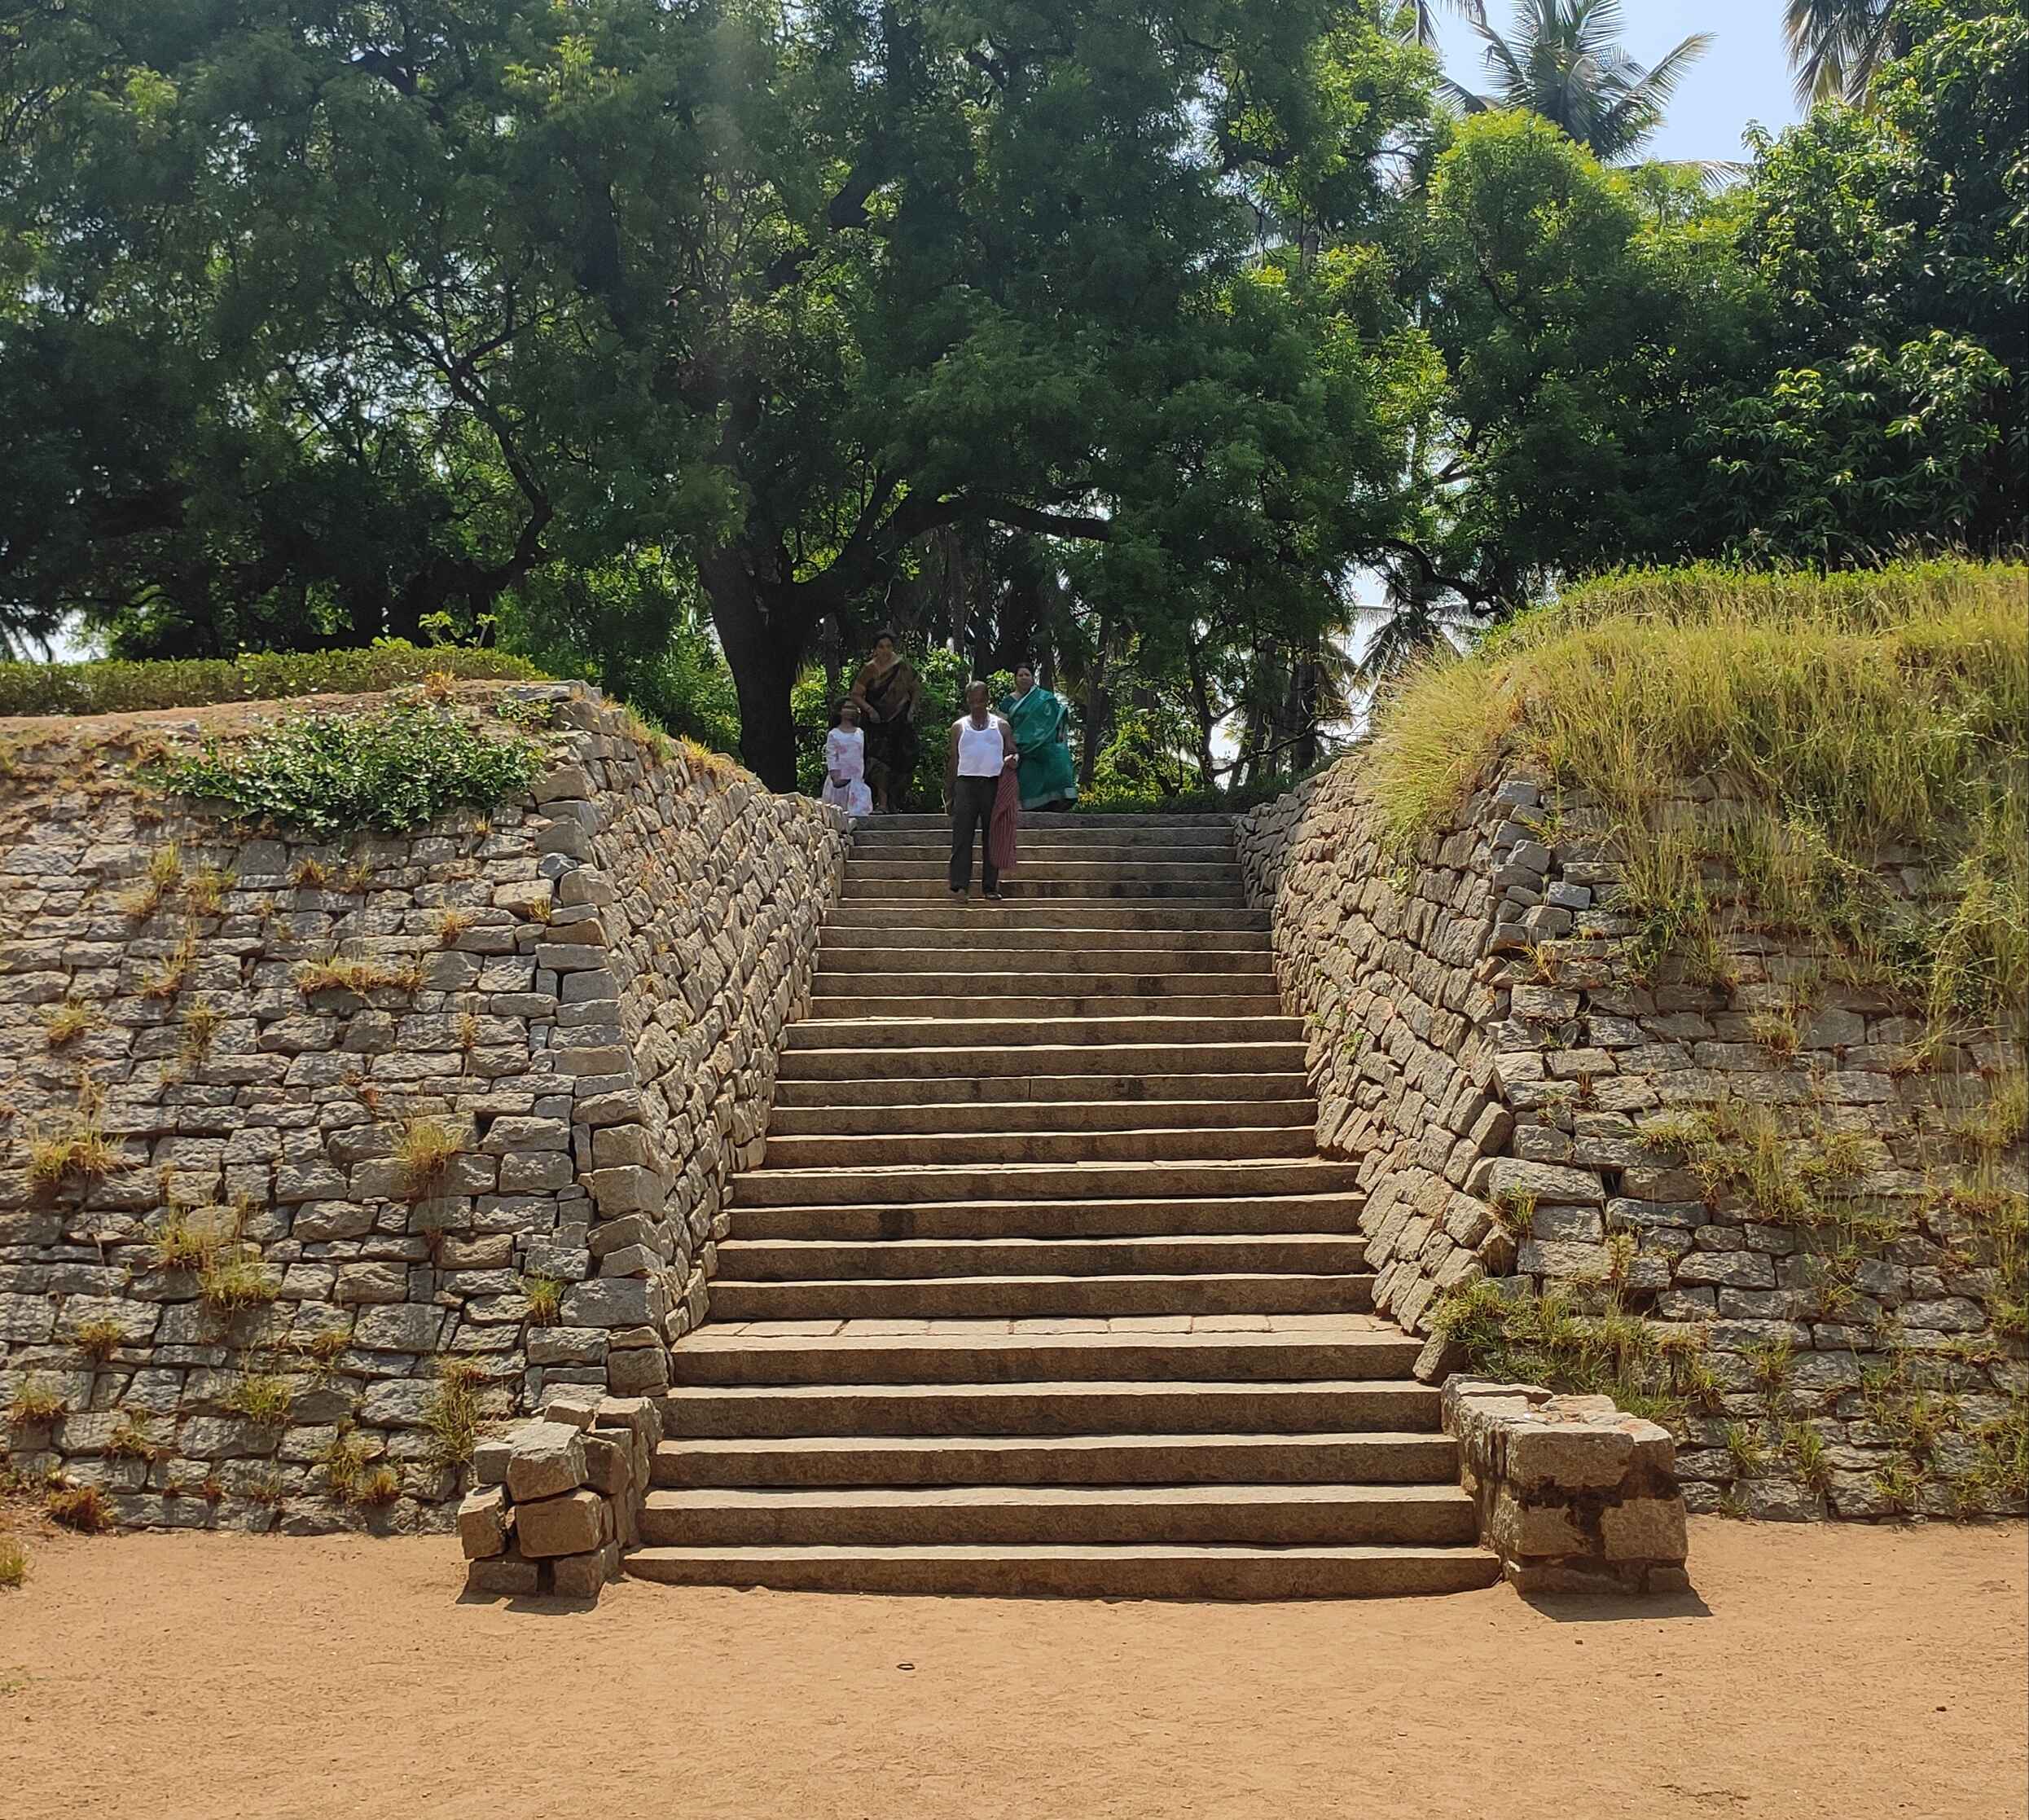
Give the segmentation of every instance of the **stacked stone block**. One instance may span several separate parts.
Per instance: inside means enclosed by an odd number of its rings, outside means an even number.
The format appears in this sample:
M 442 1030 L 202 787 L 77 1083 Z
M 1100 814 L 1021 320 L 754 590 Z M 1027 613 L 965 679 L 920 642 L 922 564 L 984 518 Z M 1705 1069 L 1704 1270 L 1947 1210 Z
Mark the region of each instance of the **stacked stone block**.
M 1697 969 L 1680 956 L 1637 968 L 1635 924 L 1614 907 L 1622 868 L 1596 802 L 1514 775 L 1479 790 L 1407 860 L 1387 849 L 1355 756 L 1237 824 L 1250 901 L 1271 908 L 1285 999 L 1309 1019 L 1321 1149 L 1361 1158 L 1377 1305 L 1421 1334 L 1443 1295 L 1484 1277 L 1539 1292 L 1559 1286 L 1583 1306 L 1610 1277 L 1623 1303 L 1703 1346 L 1719 1395 L 1685 1421 L 1677 1463 L 1689 1507 L 1790 1518 L 1964 1513 L 1958 1485 L 1979 1453 L 1978 1437 L 2029 1397 L 2029 1359 L 2019 1330 L 1996 1324 L 1997 1272 L 1967 1250 L 1965 1220 L 1939 1193 L 1952 1167 L 1949 1133 L 2020 1081 L 2020 1028 L 1926 1045 L 1923 1022 L 1874 991 L 1851 985 L 1804 939 L 1749 931 L 1727 937 L 1722 967 Z M 1688 1114 L 1768 1120 L 1798 1167 L 1839 1139 L 1864 1158 L 1840 1193 L 1895 1214 L 1901 1235 L 1860 1259 L 1836 1293 L 1828 1290 L 1821 1244 L 1728 1190 L 1713 1191 L 1662 1132 Z M 1865 1387 L 1886 1374 L 1907 1385 L 1943 1427 L 1923 1484 L 1899 1493 L 1908 1438 L 1884 1429 Z M 1944 890 L 1911 853 L 1879 855 L 1882 885 L 1918 906 Z M 1725 781 L 1690 779 L 1665 815 L 1724 813 Z M 1781 1464 L 1802 1427 L 1823 1446 L 1814 1482 Z M 2018 1141 L 1999 1158 L 1996 1186 L 2020 1194 L 2029 1176 Z M 1741 887 L 1715 873 L 1706 886 L 1723 903 Z M 1450 1363 L 1436 1343 L 1425 1351 L 1426 1376 Z M 2020 1496 L 2004 1493 L 1985 1508 L 2020 1510 Z
M 0 1428 L 12 1472 L 100 1487 L 124 1524 L 302 1530 L 441 1528 L 455 1510 L 472 1431 L 529 1409 L 559 1383 L 626 1396 L 666 1382 L 665 1347 L 704 1311 L 730 1173 L 753 1161 L 769 1113 L 779 1034 L 806 989 L 818 930 L 842 875 L 845 824 L 834 810 L 769 794 L 710 754 L 652 748 L 582 684 L 468 688 L 463 704 L 540 723 L 550 762 L 529 798 L 406 837 L 333 844 L 230 834 L 218 821 L 121 780 L 117 755 L 64 764 L 0 807 L 0 1409 L 55 1397 L 57 1419 Z M 37 1139 L 82 1132 L 110 1150 L 107 1167 L 31 1184 Z M 421 1128 L 453 1147 L 440 1169 L 419 1178 L 406 1139 Z M 200 725 L 166 719 L 147 732 L 189 736 Z
M 458 1508 L 458 1531 L 468 1567 L 468 1593 L 480 1595 L 553 1594 L 596 1601 L 604 1585 L 619 1576 L 622 1552 L 639 1541 L 639 1520 L 662 1427 L 658 1407 L 651 1399 L 603 1397 L 587 1388 L 567 1385 L 547 1391 L 537 1416 L 477 1448 L 473 1465 L 474 1486 Z

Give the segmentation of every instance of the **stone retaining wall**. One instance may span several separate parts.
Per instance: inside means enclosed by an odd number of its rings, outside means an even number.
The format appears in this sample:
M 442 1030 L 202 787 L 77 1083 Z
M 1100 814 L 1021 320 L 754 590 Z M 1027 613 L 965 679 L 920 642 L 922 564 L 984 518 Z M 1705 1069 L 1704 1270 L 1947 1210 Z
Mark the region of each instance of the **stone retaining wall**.
M 463 689 L 459 702 L 535 726 L 551 760 L 527 800 L 406 837 L 345 846 L 239 837 L 122 778 L 137 732 L 109 725 L 94 763 L 64 751 L 64 723 L 14 734 L 7 754 L 18 789 L 0 815 L 0 1435 L 15 1475 L 98 1488 L 121 1523 L 312 1530 L 448 1525 L 476 1438 L 560 1383 L 626 1396 L 666 1383 L 666 1346 L 705 1311 L 729 1174 L 759 1158 L 782 1029 L 806 993 L 818 930 L 843 876 L 844 818 L 801 798 L 773 797 L 724 760 L 657 744 L 581 684 Z M 52 1182 L 30 1179 L 59 1139 L 82 1162 Z M 166 716 L 141 730 L 148 740 L 200 730 Z
M 1386 849 L 1356 755 L 1237 824 L 1249 901 L 1271 908 L 1284 996 L 1307 1020 L 1322 1149 L 1362 1159 L 1368 1200 L 1362 1220 L 1381 1309 L 1425 1335 L 1442 1300 L 1478 1281 L 1642 1317 L 1648 1341 L 1698 1361 L 1679 1425 L 1677 1465 L 1690 1507 L 1786 1518 L 2022 1510 L 2019 1438 L 2028 1386 L 2020 1221 L 2029 1176 L 2020 1139 L 2021 1031 L 1986 1031 L 1930 1044 L 1922 1022 L 1874 991 L 1842 984 L 1830 957 L 1765 930 L 1726 937 L 1719 953 L 1637 965 L 1636 925 L 1613 907 L 1621 869 L 1595 802 L 1510 775 L 1480 790 L 1405 864 Z M 1879 859 L 1883 886 L 1920 907 L 1943 887 L 1907 853 Z M 1678 813 L 1724 811 L 1723 782 L 1687 782 Z M 1423 1369 L 1436 1377 L 1457 1360 L 1434 1339 Z

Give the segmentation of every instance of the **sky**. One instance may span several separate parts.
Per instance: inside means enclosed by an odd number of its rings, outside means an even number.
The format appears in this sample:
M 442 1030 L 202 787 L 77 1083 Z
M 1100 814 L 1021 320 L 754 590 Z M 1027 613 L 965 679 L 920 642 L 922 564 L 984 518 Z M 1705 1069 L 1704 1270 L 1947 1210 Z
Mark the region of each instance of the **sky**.
M 1662 131 L 1645 151 L 1648 156 L 1663 160 L 1728 159 L 1740 157 L 1742 131 L 1753 121 L 1777 132 L 1798 118 L 1781 24 L 1781 0 L 1623 0 L 1623 47 L 1639 62 L 1649 66 L 1683 38 L 1701 30 L 1714 33 L 1715 42 L 1680 86 Z M 1447 12 L 1440 18 L 1447 74 L 1476 92 L 1487 86 L 1479 42 L 1461 16 Z M 1505 33 L 1513 29 L 1514 0 L 1487 0 L 1490 23 Z

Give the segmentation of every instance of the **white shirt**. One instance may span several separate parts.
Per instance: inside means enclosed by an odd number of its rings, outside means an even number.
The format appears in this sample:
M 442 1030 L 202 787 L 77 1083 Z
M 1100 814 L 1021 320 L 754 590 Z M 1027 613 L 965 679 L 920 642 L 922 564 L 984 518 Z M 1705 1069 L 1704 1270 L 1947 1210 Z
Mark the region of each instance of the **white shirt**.
M 955 723 L 959 734 L 958 774 L 960 777 L 997 778 L 1004 767 L 1004 730 L 1007 724 L 999 716 L 990 714 L 985 728 L 976 727 L 968 714 Z

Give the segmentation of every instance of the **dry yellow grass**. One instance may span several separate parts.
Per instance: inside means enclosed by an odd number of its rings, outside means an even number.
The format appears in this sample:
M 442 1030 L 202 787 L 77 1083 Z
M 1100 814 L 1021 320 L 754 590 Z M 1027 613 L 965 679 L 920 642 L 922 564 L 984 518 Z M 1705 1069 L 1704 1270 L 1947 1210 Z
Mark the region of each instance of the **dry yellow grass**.
M 1411 678 L 1380 714 L 1372 761 L 1375 793 L 1390 833 L 1404 849 L 1438 826 L 1504 762 L 1536 767 L 1561 786 L 1597 793 L 1624 855 L 1626 908 L 1653 925 L 1654 945 L 1722 965 L 1702 863 L 1724 859 L 1747 886 L 1760 925 L 1805 930 L 1869 980 L 1892 984 L 1935 1018 L 1994 1017 L 2029 988 L 2029 567 L 1935 562 L 1850 576 L 1750 575 L 1712 568 L 1609 577 L 1490 637 L 1473 653 L 1434 662 Z M 1949 899 L 1924 920 L 1880 897 L 1872 874 L 1877 856 L 1898 846 L 1919 850 L 1949 882 Z M 1717 776 L 1737 800 L 1723 811 L 1686 810 L 1676 800 L 1686 780 Z

